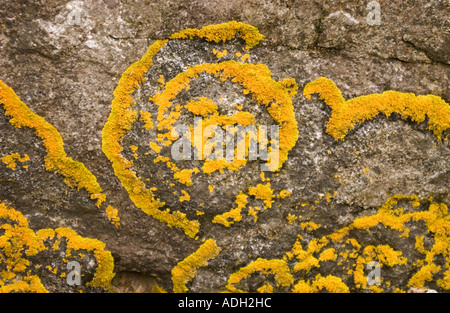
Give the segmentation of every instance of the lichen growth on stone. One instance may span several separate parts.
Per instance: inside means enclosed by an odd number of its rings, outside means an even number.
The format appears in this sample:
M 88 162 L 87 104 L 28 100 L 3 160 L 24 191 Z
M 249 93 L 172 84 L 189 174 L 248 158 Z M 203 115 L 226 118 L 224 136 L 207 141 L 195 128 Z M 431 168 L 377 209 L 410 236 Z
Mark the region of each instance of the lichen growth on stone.
M 93 279 L 86 283 L 86 287 L 96 287 L 108 290 L 114 275 L 114 261 L 110 252 L 105 249 L 105 244 L 97 239 L 85 238 L 80 236 L 74 231 L 70 229 L 61 227 L 56 229 L 41 229 L 36 232 L 29 227 L 28 220 L 19 212 L 3 203 L 0 203 L 0 218 L 3 224 L 0 227 L 4 232 L 0 239 L 0 263 L 5 265 L 4 269 L 0 274 L 0 292 L 35 292 L 39 293 L 48 292 L 47 288 L 43 284 L 38 276 L 32 272 L 36 268 L 40 268 L 40 264 L 32 264 L 30 259 L 50 250 L 55 251 L 60 249 L 60 242 L 65 241 L 65 250 L 62 251 L 64 258 L 71 258 L 75 251 L 87 251 L 92 253 L 96 260 L 96 269 Z M 49 265 L 50 274 L 56 275 L 58 272 L 58 268 L 53 268 Z M 50 246 L 46 245 L 47 240 L 54 240 L 56 241 Z
M 213 259 L 219 254 L 221 250 L 213 239 L 208 239 L 200 246 L 198 250 L 181 261 L 173 268 L 172 273 L 173 288 L 173 292 L 177 293 L 184 292 L 188 291 L 186 284 L 194 278 L 196 274 L 197 268 L 207 266 L 209 260 Z
M 286 287 L 292 285 L 294 280 L 292 275 L 287 264 L 284 260 L 277 259 L 269 260 L 259 258 L 246 266 L 240 269 L 236 272 L 230 275 L 226 289 L 232 292 L 243 292 L 243 290 L 238 289 L 236 286 L 241 280 L 247 278 L 254 273 L 258 272 L 264 275 L 273 275 L 277 286 Z
M 11 153 L 13 154 L 6 155 L 1 158 L 2 162 L 7 165 L 5 166 L 8 168 L 15 170 L 17 165 L 16 160 L 21 163 L 25 162 L 30 160 L 29 156 L 26 153 L 22 158 L 19 153 Z
M 310 99 L 312 94 L 318 94 L 320 99 L 332 108 L 332 113 L 327 125 L 327 132 L 337 140 L 343 140 L 349 130 L 353 129 L 355 126 L 373 118 L 381 113 L 388 117 L 394 113 L 400 114 L 403 119 L 409 118 L 414 122 L 421 123 L 428 119 L 428 129 L 432 131 L 439 141 L 443 132 L 450 127 L 450 105 L 445 102 L 442 98 L 434 95 L 415 95 L 411 93 L 405 93 L 394 91 L 386 91 L 381 94 L 373 94 L 352 99 L 346 101 L 343 97 L 341 92 L 334 82 L 325 77 L 321 77 L 305 85 L 303 93 L 307 99 Z

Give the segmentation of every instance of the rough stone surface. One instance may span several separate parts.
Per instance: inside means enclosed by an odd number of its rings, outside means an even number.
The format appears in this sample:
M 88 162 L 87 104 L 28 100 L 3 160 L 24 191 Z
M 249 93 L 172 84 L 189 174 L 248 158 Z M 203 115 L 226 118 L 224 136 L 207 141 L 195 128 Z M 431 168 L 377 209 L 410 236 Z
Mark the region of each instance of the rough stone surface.
M 43 161 L 46 151 L 32 129 L 13 128 L 0 107 L 0 157 L 14 152 L 30 155 L 27 171 L 20 166 L 14 172 L 0 162 L 0 199 L 23 213 L 32 229 L 68 227 L 84 237 L 95 238 L 103 242 L 114 257 L 115 292 L 149 292 L 155 283 L 168 291 L 172 291 L 171 270 L 182 260 L 196 251 L 204 239 L 214 238 L 223 251 L 206 266 L 199 268 L 196 277 L 187 285 L 192 292 L 217 292 L 225 290 L 230 275 L 258 258 L 279 259 L 291 249 L 299 234 L 306 243 L 349 225 L 355 218 L 375 214 L 388 198 L 398 194 L 419 196 L 422 211 L 428 208 L 428 197 L 433 196 L 434 202 L 450 205 L 450 162 L 449 129 L 439 143 L 424 123 L 418 125 L 395 115 L 388 118 L 380 116 L 354 128 L 343 141 L 337 141 L 325 132 L 331 109 L 316 97 L 309 101 L 302 95 L 303 86 L 322 75 L 336 82 L 345 99 L 391 90 L 437 95 L 450 104 L 450 5 L 448 1 L 381 1 L 381 26 L 367 25 L 365 4 L 353 1 L 214 1 L 174 1 L 120 0 L 48 1 L 2 0 L 0 7 L 0 79 L 11 87 L 29 108 L 55 126 L 62 136 L 67 155 L 83 163 L 94 174 L 107 197 L 107 202 L 119 210 L 121 225 L 117 230 L 109 221 L 104 210 L 98 209 L 85 190 L 72 189 L 65 185 L 62 176 L 46 170 Z M 163 163 L 153 163 L 154 153 L 148 146 L 151 134 L 137 124 L 125 135 L 123 155 L 134 161 L 130 145 L 138 146 L 139 159 L 133 162 L 137 175 L 150 180 L 148 187 L 157 187 L 157 197 L 165 201 L 168 208 L 186 213 L 191 218 L 200 220 L 202 225 L 197 240 L 148 216 L 133 204 L 102 150 L 102 129 L 109 115 L 114 91 L 123 72 L 144 54 L 151 43 L 184 29 L 239 20 L 256 27 L 266 38 L 251 50 L 248 62 L 266 64 L 276 81 L 294 77 L 300 92 L 292 99 L 299 132 L 298 140 L 278 175 L 266 173 L 275 192 L 287 189 L 292 195 L 283 199 L 276 199 L 271 208 L 259 213 L 257 222 L 243 210 L 243 220 L 228 228 L 211 222 L 214 216 L 230 210 L 238 193 L 261 182 L 257 162 L 249 163 L 245 169 L 233 172 L 194 175 L 194 185 L 190 187 L 177 184 L 172 188 L 166 182 L 172 174 Z M 154 65 L 146 75 L 137 106 L 149 111 L 147 99 L 158 87 L 159 74 L 167 81 L 194 64 L 220 61 L 209 51 L 226 49 L 230 52 L 221 61 L 233 58 L 244 46 L 240 40 L 214 44 L 197 39 L 188 41 L 173 40 L 154 58 Z M 381 268 L 385 291 L 408 290 L 408 280 L 417 270 L 412 261 L 423 257 L 415 248 L 415 236 L 425 236 L 425 246 L 430 248 L 434 240 L 422 223 L 415 223 L 408 238 L 399 238 L 399 233 L 379 225 L 367 231 L 355 230 L 352 236 L 363 246 L 388 244 L 409 259 L 408 264 Z M 231 104 L 250 103 L 251 111 L 263 124 L 271 119 L 268 114 L 242 94 L 242 90 L 229 82 L 220 84 L 212 78 L 202 76 L 191 83 L 191 89 L 176 100 L 181 102 L 197 97 L 225 98 L 220 110 L 225 114 L 234 113 Z M 336 262 L 327 261 L 311 271 L 294 273 L 294 281 L 313 279 L 317 274 L 338 276 L 355 292 L 365 292 L 356 287 L 346 265 L 336 266 Z M 255 292 L 271 275 L 261 274 L 242 281 L 238 288 Z M 443 257 L 435 262 L 443 268 L 423 287 L 445 292 L 436 282 L 448 267 Z M 80 11 L 80 24 L 68 22 L 67 15 L 75 10 Z M 322 225 L 317 229 L 302 228 L 300 222 L 309 221 Z M 181 189 L 189 192 L 191 201 L 179 202 Z M 289 214 L 302 217 L 290 225 L 286 219 Z M 275 291 L 289 292 L 293 287 L 275 287 Z M 263 201 L 252 199 L 250 205 L 260 206 Z M 405 211 L 418 209 L 404 202 Z M 188 167 L 201 167 L 201 163 L 194 161 Z M 339 244 L 329 246 L 343 253 Z M 212 194 L 208 190 L 208 184 L 216 187 Z M 61 284 L 61 291 L 74 290 Z M 205 211 L 204 215 L 196 216 L 195 210 Z M 325 194 L 336 195 L 328 201 Z M 287 263 L 292 268 L 296 263 L 292 260 Z

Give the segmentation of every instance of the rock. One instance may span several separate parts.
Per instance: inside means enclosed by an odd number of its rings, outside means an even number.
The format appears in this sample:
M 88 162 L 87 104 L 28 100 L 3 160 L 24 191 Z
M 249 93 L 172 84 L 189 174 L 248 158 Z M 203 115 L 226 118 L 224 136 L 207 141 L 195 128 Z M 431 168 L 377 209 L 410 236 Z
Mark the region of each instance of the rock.
M 39 234 L 40 230 L 70 229 L 80 238 L 95 238 L 114 259 L 115 279 L 106 274 L 106 283 L 93 289 L 86 284 L 106 268 L 93 259 L 93 252 L 86 251 L 81 270 L 86 278 L 81 285 L 68 285 L 61 273 L 70 274 L 64 248 L 22 255 L 45 290 L 67 292 L 136 292 L 165 291 L 218 292 L 227 290 L 291 292 L 321 291 L 338 292 L 388 292 L 427 289 L 443 292 L 450 288 L 448 262 L 442 247 L 448 247 L 449 163 L 449 115 L 448 4 L 438 0 L 425 4 L 410 2 L 380 3 L 381 25 L 368 25 L 366 6 L 349 1 L 169 1 L 87 0 L 83 1 L 8 2 L 0 8 L 0 86 L 0 158 L 0 199 L 10 209 L 21 213 L 28 223 L 29 233 Z M 175 160 L 171 148 L 176 140 L 157 140 L 165 132 L 160 120 L 194 126 L 194 111 L 206 121 L 217 112 L 217 121 L 225 125 L 234 114 L 233 121 L 269 126 L 283 118 L 287 130 L 282 133 L 286 158 L 278 171 L 261 172 L 261 159 L 219 170 L 214 162 Z M 417 123 L 413 120 L 419 109 L 409 109 L 412 103 L 424 103 L 431 98 L 412 97 L 388 117 L 382 114 L 357 121 L 339 141 L 329 133 L 329 121 L 336 112 L 345 112 L 347 122 L 363 111 L 344 109 L 359 100 L 363 109 L 375 103 L 357 97 L 379 94 L 389 90 L 397 91 L 396 99 L 407 93 L 436 96 L 436 114 Z M 313 92 L 310 99 L 302 92 L 320 77 L 327 77 L 342 93 L 345 103 L 333 106 Z M 44 122 L 26 124 L 23 113 L 14 118 L 24 123 L 19 129 L 9 113 L 13 93 Z M 206 28 L 204 35 L 183 38 L 183 29 L 222 24 L 222 29 Z M 368 283 L 370 261 L 379 262 L 381 279 L 380 285 Z M 188 89 L 174 85 L 182 73 L 192 73 Z M 159 112 L 167 94 L 173 105 L 172 117 Z M 278 97 L 283 104 L 278 111 L 269 97 Z M 442 125 L 441 140 L 429 127 Z M 151 63 L 133 64 L 146 55 L 151 57 Z M 7 260 L 3 259 L 0 267 L 7 269 Z M 176 33 L 180 37 L 161 42 Z M 44 270 L 48 264 L 57 274 Z M 12 283 L 4 278 L 2 288 Z M 16 239 L 16 233 L 2 234 Z

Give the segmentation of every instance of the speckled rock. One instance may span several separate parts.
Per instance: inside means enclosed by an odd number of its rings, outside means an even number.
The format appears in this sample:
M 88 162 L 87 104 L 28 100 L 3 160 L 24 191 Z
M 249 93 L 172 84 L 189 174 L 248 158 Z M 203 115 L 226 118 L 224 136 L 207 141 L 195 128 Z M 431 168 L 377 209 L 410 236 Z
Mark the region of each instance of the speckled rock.
M 352 292 L 407 291 L 411 288 L 445 291 L 449 288 L 449 260 L 433 248 L 438 239 L 432 222 L 413 214 L 401 230 L 383 219 L 371 226 L 355 226 L 335 242 L 328 236 L 370 216 L 376 216 L 384 205 L 397 217 L 435 209 L 436 204 L 450 205 L 450 163 L 449 130 L 444 131 L 440 142 L 427 127 L 427 121 L 417 124 L 396 114 L 389 116 L 379 115 L 353 128 L 342 141 L 337 141 L 325 131 L 332 109 L 316 96 L 308 101 L 302 92 L 306 84 L 322 76 L 332 79 L 346 100 L 390 90 L 419 95 L 434 94 L 450 104 L 450 33 L 448 1 L 380 1 L 381 25 L 369 25 L 366 18 L 369 13 L 365 5 L 351 1 L 154 1 L 140 0 L 8 1 L 0 7 L 0 79 L 11 88 L 30 109 L 56 128 L 62 137 L 67 156 L 83 163 L 97 180 L 107 199 L 99 208 L 85 189 L 69 188 L 61 174 L 46 170 L 44 162 L 47 151 L 33 129 L 12 127 L 0 105 L 0 157 L 14 153 L 29 155 L 30 161 L 17 164 L 15 171 L 0 162 L 0 200 L 24 214 L 32 230 L 70 228 L 83 237 L 94 238 L 104 243 L 114 259 L 113 291 L 120 292 L 174 291 L 174 270 L 180 262 L 196 252 L 205 241 L 212 238 L 220 249 L 218 255 L 196 269 L 195 275 L 185 281 L 190 292 L 220 292 L 234 287 L 246 291 L 305 291 L 306 286 L 315 290 L 343 291 L 341 282 Z M 298 135 L 285 163 L 276 173 L 268 172 L 260 177 L 259 160 L 250 162 L 237 171 L 193 174 L 192 187 L 178 182 L 165 162 L 154 162 L 158 156 L 171 157 L 169 146 L 157 153 L 149 145 L 157 132 L 136 121 L 123 137 L 121 155 L 134 163 L 131 168 L 136 175 L 166 205 L 160 210 L 178 211 L 200 222 L 199 231 L 191 239 L 180 227 L 171 227 L 147 214 L 131 198 L 102 146 L 104 127 L 110 115 L 115 90 L 123 73 L 146 53 L 149 46 L 180 31 L 237 20 L 255 27 L 266 37 L 248 52 L 240 38 L 216 43 L 197 38 L 171 40 L 154 56 L 152 66 L 144 74 L 145 81 L 133 92 L 134 110 L 150 112 L 154 118 L 159 113 L 150 98 L 180 73 L 198 64 L 232 61 L 266 65 L 276 82 L 294 78 L 299 91 L 291 96 Z M 261 124 L 270 125 L 274 120 L 240 85 L 230 80 L 223 82 L 212 75 L 199 75 L 173 102 L 182 105 L 199 97 L 208 97 L 218 104 L 220 114 L 231 115 L 238 111 L 232 104 L 243 105 Z M 250 195 L 241 219 L 229 227 L 213 222 L 214 217 L 233 209 L 238 192 L 249 193 L 249 188 L 269 183 L 274 195 L 271 207 L 264 209 L 263 199 Z M 258 268 L 233 284 L 230 278 L 241 269 L 249 268 L 259 259 L 284 261 L 293 280 L 278 280 L 279 267 Z M 358 275 L 370 272 L 365 267 L 370 258 L 381 263 L 381 285 L 370 289 Z M 426 251 L 436 253 L 433 259 L 432 279 L 420 285 L 419 269 L 425 266 Z M 69 292 L 78 290 L 54 278 L 40 278 L 46 289 Z M 108 206 L 118 209 L 120 227 L 112 224 L 104 209 Z M 202 168 L 204 161 L 176 161 L 179 168 Z M 33 264 L 52 264 L 52 253 L 33 260 Z M 448 214 L 433 213 L 436 222 L 448 223 Z M 180 115 L 179 121 L 192 126 L 192 114 Z M 336 284 L 320 280 L 330 276 L 340 278 Z M 259 208 L 256 221 L 248 207 Z M 398 194 L 412 197 L 389 202 Z M 189 194 L 190 200 L 180 201 L 183 191 Z M 93 269 L 86 266 L 87 277 L 93 277 Z M 290 195 L 278 198 L 284 189 Z M 324 243 L 314 251 L 313 244 Z M 217 51 L 228 53 L 218 58 Z M 41 269 L 36 275 L 46 277 Z M 241 61 L 246 52 L 250 58 Z

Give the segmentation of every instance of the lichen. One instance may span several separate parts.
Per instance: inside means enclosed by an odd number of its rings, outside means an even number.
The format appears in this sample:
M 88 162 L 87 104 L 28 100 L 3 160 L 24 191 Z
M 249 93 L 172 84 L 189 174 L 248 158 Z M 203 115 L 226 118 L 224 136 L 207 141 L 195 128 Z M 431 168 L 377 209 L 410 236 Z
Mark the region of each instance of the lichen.
M 6 155 L 1 158 L 2 162 L 7 165 L 5 166 L 10 169 L 15 170 L 17 165 L 16 160 L 21 163 L 25 162 L 30 160 L 29 156 L 26 153 L 22 158 L 19 153 L 11 153 L 13 154 Z
M 79 250 L 88 251 L 92 252 L 96 260 L 97 266 L 92 280 L 86 284 L 86 286 L 103 288 L 108 291 L 114 274 L 114 261 L 110 252 L 105 250 L 105 244 L 97 239 L 85 238 L 80 236 L 74 231 L 67 228 L 47 229 L 42 229 L 36 232 L 29 227 L 28 220 L 18 211 L 0 202 L 0 218 L 4 221 L 0 227 L 4 232 L 0 239 L 1 262 L 6 265 L 5 269 L 0 276 L 0 292 L 48 292 L 37 275 L 33 275 L 34 268 L 39 269 L 40 265 L 33 266 L 29 258 L 45 252 L 50 249 L 54 251 L 61 249 L 59 244 L 63 239 L 66 244 L 65 257 L 70 257 L 72 252 Z M 48 265 L 47 268 L 50 274 L 57 275 L 58 269 Z M 47 239 L 54 239 L 55 241 L 50 247 L 46 243 Z
M 211 42 L 216 42 L 216 43 L 229 41 L 235 38 L 237 34 L 245 41 L 247 49 L 250 49 L 256 45 L 265 38 L 262 34 L 261 35 L 256 27 L 240 22 L 232 21 L 227 23 L 205 26 L 200 29 L 186 29 L 170 36 L 169 39 L 193 39 L 195 36 Z
M 265 275 L 274 275 L 275 282 L 277 287 L 287 287 L 293 284 L 294 279 L 291 273 L 287 264 L 284 260 L 278 259 L 266 260 L 268 259 L 259 258 L 246 266 L 241 268 L 236 272 L 230 275 L 227 286 L 226 287 L 228 291 L 233 292 L 245 292 L 237 288 L 236 285 L 242 280 L 249 277 L 256 272 L 260 272 Z
M 108 218 L 115 227 L 118 228 L 120 225 L 120 218 L 118 215 L 118 210 L 112 207 L 113 206 L 108 206 L 106 209 L 106 213 Z
M 130 198 L 136 206 L 152 217 L 171 226 L 177 227 L 183 229 L 188 236 L 193 237 L 198 232 L 199 222 L 188 220 L 185 214 L 178 211 L 159 210 L 166 204 L 155 198 L 153 192 L 145 186 L 144 182 L 138 177 L 134 171 L 130 169 L 132 163 L 120 154 L 123 150 L 121 142 L 125 134 L 130 130 L 132 125 L 137 120 L 137 112 L 130 108 L 134 100 L 131 95 L 143 80 L 143 76 L 148 70 L 152 64 L 153 57 L 167 42 L 167 40 L 158 40 L 150 46 L 146 54 L 138 61 L 134 63 L 123 73 L 118 85 L 114 92 L 114 98 L 111 105 L 111 112 L 105 125 L 102 132 L 102 148 L 105 154 L 112 164 L 115 173 L 128 193 Z
M 331 275 L 324 277 L 318 274 L 312 282 L 303 280 L 299 280 L 294 286 L 292 291 L 295 293 L 316 293 L 325 290 L 329 292 L 336 293 L 349 293 L 350 291 L 346 284 L 342 280 L 341 278 Z
M 172 270 L 173 292 L 178 293 L 186 292 L 190 289 L 185 285 L 194 278 L 199 267 L 203 267 L 208 265 L 208 261 L 215 258 L 219 254 L 221 250 L 213 239 L 208 239 L 199 247 L 197 251 L 187 257 L 183 260 L 178 263 Z
M 396 91 L 386 91 L 381 94 L 373 94 L 359 97 L 345 101 L 339 88 L 330 79 L 321 77 L 305 85 L 303 93 L 307 99 L 310 99 L 312 94 L 318 94 L 320 99 L 330 106 L 332 110 L 331 116 L 327 124 L 327 132 L 337 140 L 343 140 L 349 130 L 353 129 L 355 126 L 373 118 L 381 113 L 388 117 L 394 113 L 400 114 L 403 119 L 409 118 L 414 122 L 421 123 L 428 119 L 428 129 L 440 140 L 443 132 L 450 127 L 450 106 L 440 97 L 433 95 L 419 95 L 417 96 L 412 93 L 404 93 Z
M 87 169 L 83 163 L 75 161 L 66 154 L 62 137 L 54 126 L 47 122 L 45 119 L 31 111 L 19 98 L 12 89 L 0 80 L 0 102 L 3 106 L 5 110 L 5 115 L 10 117 L 9 121 L 11 125 L 18 128 L 25 127 L 34 129 L 36 134 L 42 141 L 43 145 L 46 149 L 47 155 L 44 159 L 46 169 L 60 174 L 65 177 L 64 181 L 69 187 L 83 189 L 87 190 L 90 194 L 92 199 L 97 199 L 98 208 L 106 199 L 106 197 L 97 181 L 96 177 Z

